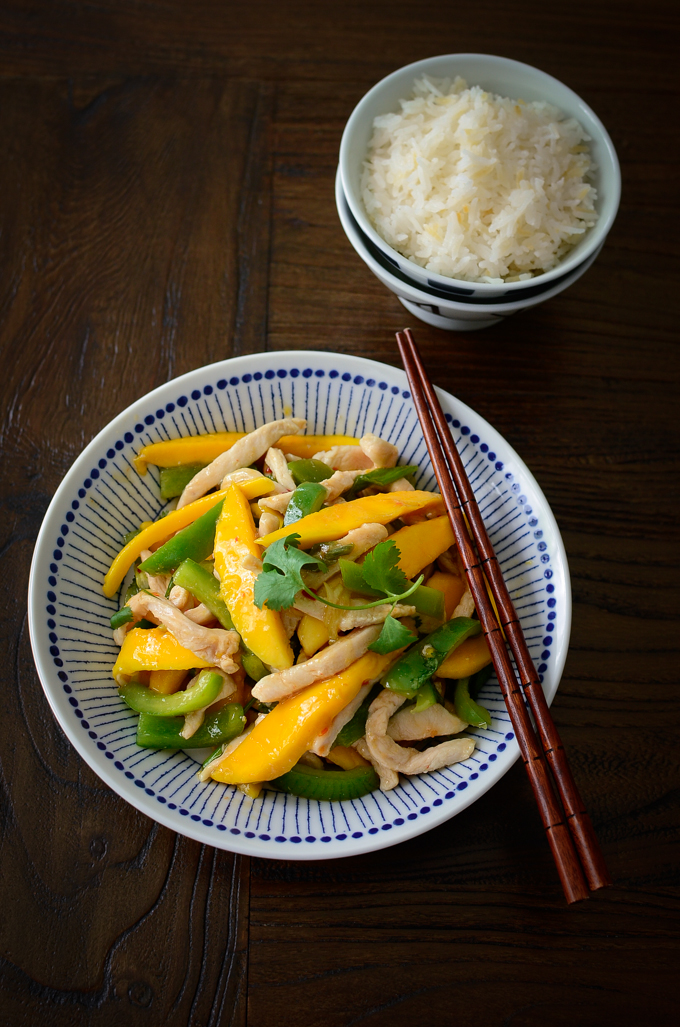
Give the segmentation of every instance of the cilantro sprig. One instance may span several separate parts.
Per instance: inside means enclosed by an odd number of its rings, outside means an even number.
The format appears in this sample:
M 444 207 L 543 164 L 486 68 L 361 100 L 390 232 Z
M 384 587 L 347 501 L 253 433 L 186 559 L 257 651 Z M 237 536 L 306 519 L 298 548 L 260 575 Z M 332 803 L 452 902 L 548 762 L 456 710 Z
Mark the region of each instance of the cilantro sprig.
M 335 609 L 350 611 L 368 609 L 390 603 L 393 611 L 397 603 L 407 599 L 423 582 L 422 574 L 415 582 L 409 582 L 399 565 L 400 551 L 391 539 L 378 544 L 366 557 L 360 569 L 364 586 L 383 594 L 379 599 L 363 604 L 350 606 L 334 603 L 313 591 L 303 580 L 302 571 L 307 567 L 324 571 L 328 568 L 323 561 L 299 549 L 300 535 L 293 533 L 269 545 L 263 555 L 263 570 L 254 583 L 254 603 L 261 610 L 265 604 L 276 612 L 293 606 L 297 595 L 301 592 L 307 596 Z M 379 637 L 368 647 L 373 651 L 384 654 L 403 647 L 418 637 L 389 613 L 384 623 Z
M 269 545 L 263 555 L 263 570 L 256 579 L 254 585 L 254 603 L 261 610 L 265 604 L 276 612 L 293 606 L 296 597 L 300 591 L 309 591 L 301 575 L 302 569 L 307 566 L 323 571 L 327 569 L 326 564 L 321 560 L 298 548 L 301 536 L 297 533 L 293 533 Z

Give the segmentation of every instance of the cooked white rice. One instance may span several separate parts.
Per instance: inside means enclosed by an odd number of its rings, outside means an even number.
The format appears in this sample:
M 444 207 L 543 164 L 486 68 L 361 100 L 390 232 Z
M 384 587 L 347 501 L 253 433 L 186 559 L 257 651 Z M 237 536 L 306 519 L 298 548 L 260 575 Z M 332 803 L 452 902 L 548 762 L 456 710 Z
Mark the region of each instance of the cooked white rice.
M 373 134 L 361 181 L 364 205 L 379 234 L 395 249 L 422 267 L 445 276 L 490 283 L 529 279 L 554 267 L 596 221 L 596 190 L 584 179 L 594 167 L 585 141 L 590 138 L 574 118 L 566 118 L 557 108 L 545 102 L 527 102 L 491 95 L 478 86 L 469 88 L 464 80 L 422 78 L 415 81 L 414 98 L 400 101 L 401 112 L 375 117 Z

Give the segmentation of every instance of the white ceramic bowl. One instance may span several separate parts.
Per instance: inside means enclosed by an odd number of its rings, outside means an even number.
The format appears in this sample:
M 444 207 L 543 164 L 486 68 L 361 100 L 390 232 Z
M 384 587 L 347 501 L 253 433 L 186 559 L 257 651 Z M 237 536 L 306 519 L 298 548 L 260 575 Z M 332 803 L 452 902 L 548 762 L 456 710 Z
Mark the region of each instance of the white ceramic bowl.
M 421 288 L 399 270 L 393 267 L 379 248 L 362 232 L 352 214 L 343 192 L 339 169 L 336 178 L 336 203 L 340 220 L 350 243 L 369 268 L 386 287 L 396 294 L 400 301 L 409 312 L 426 323 L 445 330 L 464 331 L 478 330 L 498 324 L 511 315 L 539 304 L 557 294 L 581 276 L 596 259 L 601 246 L 560 281 L 547 290 L 541 289 L 510 302 L 500 301 L 495 297 L 468 300 L 465 296 L 453 299 L 445 291 L 435 287 Z
M 381 252 L 390 264 L 420 288 L 436 288 L 454 299 L 463 297 L 469 302 L 497 297 L 499 302 L 509 302 L 537 295 L 537 290 L 551 291 L 559 285 L 563 289 L 570 284 L 573 270 L 587 261 L 600 249 L 611 227 L 618 209 L 621 185 L 619 164 L 611 139 L 598 117 L 578 95 L 558 80 L 534 67 L 510 59 L 484 54 L 448 54 L 421 60 L 397 70 L 379 82 L 363 97 L 349 118 L 342 137 L 339 164 L 343 190 L 350 210 L 360 229 Z M 527 102 L 545 100 L 559 107 L 566 115 L 576 117 L 591 138 L 590 149 L 597 167 L 593 176 L 598 195 L 598 221 L 555 268 L 528 281 L 497 284 L 476 283 L 432 273 L 396 251 L 379 235 L 364 208 L 360 187 L 361 175 L 373 130 L 375 116 L 399 110 L 399 100 L 412 95 L 414 80 L 424 74 L 436 77 L 454 77 L 460 74 L 470 85 L 480 85 L 491 92 L 505 96 L 520 97 Z
M 370 430 L 396 443 L 407 463 L 420 465 L 419 487 L 434 488 L 434 479 L 403 371 L 356 356 L 308 351 L 248 355 L 201 368 L 166 384 L 137 401 L 102 430 L 77 459 L 59 487 L 46 514 L 35 549 L 29 587 L 29 625 L 34 656 L 45 694 L 62 729 L 91 768 L 120 795 L 152 819 L 203 843 L 258 856 L 294 859 L 318 859 L 356 854 L 387 846 L 420 834 L 455 815 L 486 792 L 516 761 L 518 749 L 497 684 L 492 678 L 481 694 L 494 719 L 490 730 L 473 732 L 478 747 L 468 761 L 432 774 L 405 779 L 396 790 L 339 803 L 309 801 L 269 790 L 253 801 L 230 786 L 196 780 L 197 763 L 187 753 L 138 749 L 135 743 L 136 717 L 119 698 L 110 672 L 117 652 L 108 623 L 120 600 L 104 598 L 100 585 L 125 533 L 164 508 L 154 467 L 141 479 L 131 461 L 143 445 L 163 439 L 218 430 L 249 430 L 288 411 L 307 418 L 310 432 L 360 435 Z M 571 612 L 569 577 L 563 545 L 550 509 L 535 480 L 514 451 L 490 425 L 462 403 L 443 391 L 440 398 L 474 487 L 549 701 L 554 697 L 566 658 Z

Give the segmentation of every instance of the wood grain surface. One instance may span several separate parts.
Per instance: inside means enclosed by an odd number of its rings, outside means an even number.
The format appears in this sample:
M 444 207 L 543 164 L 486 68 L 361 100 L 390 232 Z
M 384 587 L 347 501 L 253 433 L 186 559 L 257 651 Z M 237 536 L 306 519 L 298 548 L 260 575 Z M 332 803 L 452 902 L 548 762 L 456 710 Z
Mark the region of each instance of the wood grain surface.
M 678 586 L 678 371 L 677 134 L 672 126 L 678 102 L 676 5 L 609 2 L 538 6 L 494 0 L 482 5 L 427 8 L 399 0 L 344 3 L 200 0 L 28 1 L 0 5 L 0 362 L 2 645 L 3 718 L 0 733 L 0 1025 L 204 1027 L 405 1027 L 411 1023 L 540 1027 L 675 1024 L 679 949 Z M 394 332 L 406 326 L 405 311 L 358 259 L 338 224 L 333 191 L 340 135 L 354 104 L 376 80 L 405 63 L 440 52 L 500 53 L 538 66 L 566 82 L 594 108 L 610 131 L 622 163 L 623 195 L 618 219 L 595 266 L 567 292 L 490 330 L 464 335 L 411 324 L 433 379 L 484 415 L 520 453 L 542 486 L 562 529 L 575 596 L 571 648 L 553 712 L 616 883 L 575 908 L 566 908 L 524 773 L 518 764 L 481 800 L 429 834 L 370 856 L 323 862 L 251 861 L 186 840 L 144 818 L 97 779 L 61 734 L 43 695 L 29 648 L 25 599 L 33 545 L 50 497 L 81 448 L 127 404 L 173 376 L 230 355 L 295 348 L 339 350 L 398 364 Z

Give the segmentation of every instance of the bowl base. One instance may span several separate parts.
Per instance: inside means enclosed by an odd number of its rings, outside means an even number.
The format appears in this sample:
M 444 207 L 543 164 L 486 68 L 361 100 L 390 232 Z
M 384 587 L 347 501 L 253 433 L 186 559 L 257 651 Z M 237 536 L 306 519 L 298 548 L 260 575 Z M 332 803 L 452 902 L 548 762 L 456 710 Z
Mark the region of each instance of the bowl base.
M 491 314 L 487 312 L 471 313 L 469 317 L 464 316 L 451 317 L 441 315 L 439 307 L 435 304 L 420 304 L 409 301 L 400 296 L 399 300 L 406 309 L 416 317 L 432 326 L 451 331 L 469 331 L 478 330 L 492 326 L 506 319 L 511 314 Z

